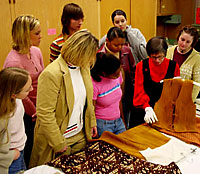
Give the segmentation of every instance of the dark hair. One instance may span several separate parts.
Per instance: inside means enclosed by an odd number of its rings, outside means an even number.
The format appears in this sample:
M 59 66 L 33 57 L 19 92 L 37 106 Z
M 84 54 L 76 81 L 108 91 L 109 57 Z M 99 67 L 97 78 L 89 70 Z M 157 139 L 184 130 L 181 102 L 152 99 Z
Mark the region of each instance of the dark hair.
M 65 34 L 69 34 L 69 29 L 68 29 L 70 25 L 70 20 L 72 19 L 76 20 L 85 18 L 84 17 L 84 15 L 82 10 L 80 6 L 76 4 L 72 3 L 68 3 L 70 4 L 66 4 L 63 9 L 63 12 L 61 18 L 61 22 L 63 27 L 62 29 L 62 33 Z
M 125 38 L 125 36 L 123 32 L 120 28 L 116 27 L 111 27 L 107 33 L 107 38 L 110 42 L 111 41 L 115 38 Z
M 146 49 L 148 56 L 151 56 L 153 54 L 164 53 L 165 57 L 166 55 L 166 54 L 168 47 L 167 43 L 164 37 L 158 36 L 152 38 L 147 42 Z
M 114 11 L 111 16 L 112 21 L 114 24 L 114 17 L 117 15 L 122 15 L 126 18 L 124 19 L 127 19 L 126 14 L 123 10 L 118 9 Z
M 192 25 L 186 25 L 188 26 L 184 26 L 179 32 L 177 38 L 177 42 L 179 39 L 180 35 L 184 32 L 192 36 L 193 36 L 193 41 L 191 45 L 192 48 L 194 48 L 194 47 L 198 41 L 199 37 L 197 29 L 191 26 Z
M 103 76 L 103 74 L 110 75 L 115 73 L 120 67 L 120 60 L 116 57 L 113 55 L 109 53 L 103 53 L 101 52 L 96 54 L 96 62 L 94 66 L 91 70 L 91 75 L 94 80 L 98 82 L 102 81 L 100 76 Z

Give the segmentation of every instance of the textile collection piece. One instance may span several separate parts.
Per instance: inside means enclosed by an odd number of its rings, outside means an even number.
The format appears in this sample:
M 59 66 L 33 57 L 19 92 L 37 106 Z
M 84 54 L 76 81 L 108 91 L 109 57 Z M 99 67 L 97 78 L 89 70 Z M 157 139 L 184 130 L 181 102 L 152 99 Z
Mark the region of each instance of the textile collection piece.
M 154 109 L 159 121 L 155 124 L 152 125 L 154 128 L 146 124 L 139 125 L 118 135 L 105 131 L 100 138 L 89 143 L 87 145 L 85 149 L 72 155 L 64 155 L 53 160 L 47 163 L 49 165 L 60 169 L 65 173 L 104 173 L 108 174 L 119 173 L 159 173 L 181 173 L 181 172 L 177 165 L 173 162 L 167 165 L 163 165 L 147 162 L 139 151 L 149 148 L 153 149 L 161 146 L 169 142 L 169 138 L 161 134 L 161 133 L 154 129 L 155 128 L 162 132 L 169 134 L 178 134 L 180 139 L 189 134 L 191 138 L 186 142 L 200 146 L 199 138 L 200 136 L 200 119 L 196 117 L 195 106 L 192 101 L 192 97 L 191 95 L 193 87 L 193 83 L 191 80 L 171 79 L 164 80 L 162 95 L 156 103 Z
M 166 166 L 151 163 L 146 161 L 130 155 L 124 152 L 120 149 L 106 142 L 102 141 L 98 141 L 96 142 L 92 142 L 88 144 L 84 150 L 74 154 L 70 155 L 64 155 L 53 160 L 47 163 L 49 165 L 54 167 L 59 168 L 66 174 L 81 173 L 88 173 L 86 174 L 95 173 L 113 174 L 116 173 L 138 173 L 159 174 L 163 173 L 168 174 L 179 174 L 181 173 L 177 165 L 173 162 Z
M 189 80 L 173 79 L 167 79 L 162 83 L 164 83 L 162 93 L 160 99 L 156 103 L 154 107 L 154 110 L 157 116 L 158 120 L 159 121 L 152 125 L 174 132 L 197 132 L 196 121 L 196 107 L 192 100 L 193 81 Z

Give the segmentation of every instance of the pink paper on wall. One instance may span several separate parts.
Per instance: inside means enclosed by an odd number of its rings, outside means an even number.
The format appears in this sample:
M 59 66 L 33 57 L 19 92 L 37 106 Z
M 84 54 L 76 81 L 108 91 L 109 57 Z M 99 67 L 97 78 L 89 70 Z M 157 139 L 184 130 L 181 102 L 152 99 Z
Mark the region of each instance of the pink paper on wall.
M 48 35 L 56 35 L 56 29 L 54 28 L 50 28 L 52 29 L 48 29 Z
M 200 24 L 200 8 L 199 6 L 196 10 L 196 24 Z

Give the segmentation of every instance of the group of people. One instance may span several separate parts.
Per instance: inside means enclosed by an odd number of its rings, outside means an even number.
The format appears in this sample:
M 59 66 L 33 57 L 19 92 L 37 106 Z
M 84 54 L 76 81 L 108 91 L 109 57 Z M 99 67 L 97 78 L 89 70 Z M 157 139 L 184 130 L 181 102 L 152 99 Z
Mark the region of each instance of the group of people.
M 62 33 L 50 44 L 50 64 L 44 69 L 42 53 L 38 47 L 41 40 L 41 28 L 38 19 L 30 15 L 18 16 L 13 23 L 12 32 L 13 46 L 5 61 L 3 69 L 0 73 L 0 169 L 1 173 L 16 173 L 24 170 L 28 167 L 34 167 L 45 163 L 63 154 L 71 154 L 84 148 L 88 140 L 100 137 L 105 130 L 118 134 L 130 128 L 146 122 L 150 124 L 158 120 L 154 111 L 154 106 L 161 96 L 163 85 L 161 80 L 180 76 L 184 79 L 190 79 L 196 82 L 200 82 L 200 54 L 193 48 L 198 40 L 198 31 L 191 26 L 185 26 L 177 35 L 177 45 L 169 48 L 164 37 L 158 36 L 151 38 L 147 43 L 141 32 L 137 29 L 127 25 L 126 13 L 122 10 L 116 10 L 112 13 L 111 18 L 114 25 L 100 41 L 91 33 L 85 29 L 80 30 L 84 16 L 82 9 L 76 4 L 70 3 L 64 6 L 61 19 L 62 27 Z M 192 95 L 194 102 L 199 92 L 199 87 L 194 85 Z

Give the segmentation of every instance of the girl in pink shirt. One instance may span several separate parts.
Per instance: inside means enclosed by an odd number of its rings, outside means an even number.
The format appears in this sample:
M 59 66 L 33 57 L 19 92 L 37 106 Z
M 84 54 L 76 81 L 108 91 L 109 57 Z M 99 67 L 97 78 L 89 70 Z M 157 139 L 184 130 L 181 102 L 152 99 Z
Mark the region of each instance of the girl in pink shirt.
M 118 134 L 125 131 L 125 126 L 120 116 L 124 117 L 123 116 L 123 114 L 121 104 L 121 100 L 122 94 L 121 85 L 123 81 L 121 71 L 120 64 L 120 60 L 113 55 L 108 53 L 97 53 L 97 60 L 95 65 L 91 71 L 93 86 L 93 101 L 95 108 L 95 113 L 97 121 L 97 127 L 99 138 L 104 131 L 109 131 Z
M 24 153 L 26 165 L 28 166 L 33 144 L 33 135 L 36 117 L 36 101 L 38 81 L 38 78 L 41 72 L 43 71 L 44 67 L 42 54 L 40 50 L 37 46 L 39 46 L 41 39 L 41 29 L 39 20 L 34 17 L 30 15 L 23 15 L 17 17 L 14 22 L 12 28 L 12 38 L 13 42 L 12 49 L 9 53 L 4 63 L 4 68 L 9 67 L 16 67 L 24 69 L 28 71 L 31 77 L 33 89 L 25 99 L 23 99 L 23 103 L 25 111 L 24 121 L 25 123 L 25 129 L 27 136 L 27 142 L 25 148 L 25 153 Z

